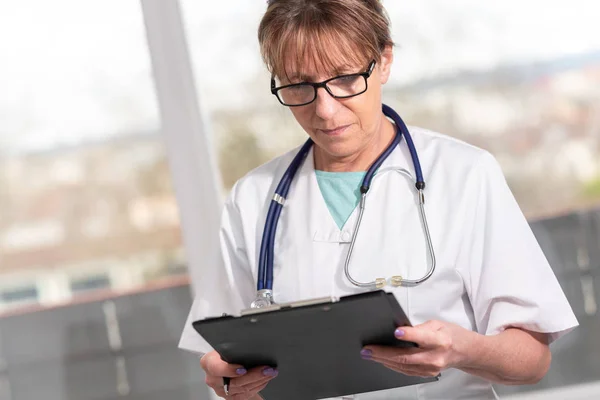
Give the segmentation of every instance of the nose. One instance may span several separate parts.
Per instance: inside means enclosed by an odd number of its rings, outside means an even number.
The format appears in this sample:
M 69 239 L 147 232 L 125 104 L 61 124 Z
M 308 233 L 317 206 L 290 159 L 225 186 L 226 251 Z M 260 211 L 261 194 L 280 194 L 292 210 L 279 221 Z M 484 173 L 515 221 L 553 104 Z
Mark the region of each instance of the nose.
M 317 96 L 315 100 L 315 112 L 318 117 L 324 120 L 330 120 L 336 112 L 339 106 L 339 102 L 329 94 L 325 88 L 317 88 Z

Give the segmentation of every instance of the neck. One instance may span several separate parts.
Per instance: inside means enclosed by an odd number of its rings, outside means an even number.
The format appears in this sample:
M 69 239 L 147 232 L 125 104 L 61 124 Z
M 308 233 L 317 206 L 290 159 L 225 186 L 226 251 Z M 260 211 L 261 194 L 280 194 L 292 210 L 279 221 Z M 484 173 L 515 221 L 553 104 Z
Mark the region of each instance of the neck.
M 369 168 L 393 140 L 396 133 L 393 125 L 382 113 L 378 129 L 363 146 L 360 150 L 353 154 L 347 156 L 339 157 L 333 156 L 327 153 L 317 146 L 314 146 L 314 165 L 316 170 L 332 172 L 344 172 L 367 171 Z

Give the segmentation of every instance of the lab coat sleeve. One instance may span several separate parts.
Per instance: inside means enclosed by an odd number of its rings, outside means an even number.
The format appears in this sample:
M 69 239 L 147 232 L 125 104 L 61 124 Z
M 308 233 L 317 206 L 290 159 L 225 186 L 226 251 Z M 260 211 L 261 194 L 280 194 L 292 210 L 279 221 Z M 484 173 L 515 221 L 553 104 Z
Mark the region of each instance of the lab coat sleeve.
M 472 305 L 477 329 L 482 334 L 491 335 L 499 333 L 509 327 L 515 327 L 537 332 L 547 333 L 551 343 L 578 325 L 576 318 L 553 271 L 508 186 L 498 163 L 492 155 L 485 152 L 479 161 L 478 166 L 474 172 L 474 191 L 475 205 L 470 235 L 465 238 L 466 250 L 469 261 L 466 284 Z
M 180 339 L 179 348 L 201 355 L 214 349 L 192 328 L 192 322 L 203 318 L 219 316 L 224 313 L 238 315 L 240 311 L 248 306 L 253 299 L 254 293 L 254 285 L 246 251 L 241 213 L 237 205 L 237 186 L 234 186 L 224 205 L 219 230 L 214 233 L 219 235 L 219 249 L 215 249 L 215 254 L 206 258 L 214 261 L 201 266 L 203 272 L 200 282 L 194 282 L 195 297 Z

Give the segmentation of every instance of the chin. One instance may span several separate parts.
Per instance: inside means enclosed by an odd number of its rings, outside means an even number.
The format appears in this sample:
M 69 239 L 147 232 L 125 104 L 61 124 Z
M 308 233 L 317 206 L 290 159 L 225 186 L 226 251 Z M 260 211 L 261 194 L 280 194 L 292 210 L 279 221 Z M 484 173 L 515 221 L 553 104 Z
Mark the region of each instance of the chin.
M 357 152 L 356 147 L 349 143 L 327 143 L 318 147 L 330 156 L 336 158 L 343 158 L 351 156 Z

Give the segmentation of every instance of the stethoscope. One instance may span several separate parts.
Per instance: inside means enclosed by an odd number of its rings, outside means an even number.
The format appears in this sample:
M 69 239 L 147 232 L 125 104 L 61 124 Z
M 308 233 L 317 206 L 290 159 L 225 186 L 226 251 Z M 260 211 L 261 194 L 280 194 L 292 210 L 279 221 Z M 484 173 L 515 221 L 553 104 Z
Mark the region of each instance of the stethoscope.
M 361 197 L 359 205 L 359 213 L 344 266 L 345 277 L 354 285 L 363 288 L 377 289 L 385 287 L 388 283 L 392 286 L 414 287 L 426 281 L 434 272 L 436 261 L 424 208 L 424 193 L 425 185 L 417 152 L 407 127 L 401 118 L 392 108 L 384 104 L 382 107 L 384 115 L 392 119 L 397 128 L 397 133 L 393 140 L 385 150 L 370 167 L 363 179 L 360 189 Z M 371 282 L 359 282 L 350 275 L 349 266 L 356 239 L 365 209 L 366 197 L 377 170 L 400 143 L 402 136 L 405 138 L 413 163 L 416 176 L 415 188 L 417 193 L 420 216 L 427 244 L 428 252 L 431 259 L 431 264 L 427 272 L 422 278 L 415 280 L 404 279 L 400 276 L 392 276 L 389 280 L 384 278 L 378 278 Z M 280 180 L 269 206 L 262 238 L 259 258 L 257 288 L 257 298 L 251 303 L 251 308 L 262 308 L 274 304 L 273 293 L 273 267 L 275 235 L 280 214 L 289 191 L 293 178 L 309 153 L 313 141 L 309 138 L 303 145 L 290 164 Z M 404 169 L 392 169 L 413 180 L 411 173 Z

